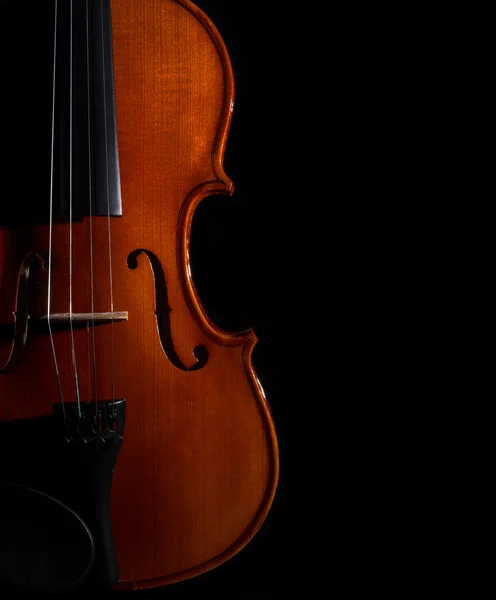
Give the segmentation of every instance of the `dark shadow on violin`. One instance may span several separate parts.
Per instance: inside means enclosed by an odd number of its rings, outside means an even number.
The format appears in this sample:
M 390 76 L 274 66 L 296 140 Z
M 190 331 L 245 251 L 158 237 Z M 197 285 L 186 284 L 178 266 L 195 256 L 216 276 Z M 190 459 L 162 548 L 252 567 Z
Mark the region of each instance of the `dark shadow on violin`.
M 92 534 L 82 519 L 70 508 L 58 500 L 44 493 L 26 486 L 0 481 L 0 501 L 2 508 L 0 512 L 0 582 L 11 587 L 43 592 L 56 592 L 76 588 L 84 582 L 91 569 L 94 559 L 94 544 Z
M 112 476 L 123 437 L 125 417 L 125 399 L 98 403 L 84 403 L 79 410 L 69 402 L 64 404 L 65 415 L 60 405 L 53 405 L 54 415 L 30 419 L 0 423 L 0 470 L 0 586 L 6 584 L 10 587 L 48 593 L 68 590 L 95 591 L 109 588 L 117 582 L 119 573 L 110 520 L 109 507 Z

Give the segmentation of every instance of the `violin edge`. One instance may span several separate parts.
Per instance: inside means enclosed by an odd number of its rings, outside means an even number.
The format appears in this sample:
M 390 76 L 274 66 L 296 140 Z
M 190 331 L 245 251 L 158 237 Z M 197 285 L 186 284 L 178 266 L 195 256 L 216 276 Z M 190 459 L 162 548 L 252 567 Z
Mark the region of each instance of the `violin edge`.
M 215 193 L 224 193 L 232 196 L 234 185 L 232 181 L 226 174 L 223 167 L 223 160 L 234 107 L 235 90 L 234 79 L 234 75 L 228 51 L 224 41 L 217 28 L 213 22 L 202 9 L 190 0 L 172 0 L 176 3 L 192 14 L 206 31 L 214 44 L 218 53 L 224 76 L 225 87 L 224 96 L 224 102 L 219 120 L 216 137 L 215 137 L 211 153 L 212 168 L 218 182 L 222 184 L 222 190 Z

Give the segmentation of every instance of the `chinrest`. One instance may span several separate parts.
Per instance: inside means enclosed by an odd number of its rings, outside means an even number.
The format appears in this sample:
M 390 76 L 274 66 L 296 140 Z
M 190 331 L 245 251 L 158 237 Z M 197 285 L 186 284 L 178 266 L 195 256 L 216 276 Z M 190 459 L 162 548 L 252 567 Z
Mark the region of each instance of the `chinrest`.
M 75 588 L 83 584 L 92 567 L 95 553 L 93 536 L 83 520 L 70 508 L 58 500 L 46 494 L 23 485 L 0 481 L 0 584 L 38 592 L 58 592 Z

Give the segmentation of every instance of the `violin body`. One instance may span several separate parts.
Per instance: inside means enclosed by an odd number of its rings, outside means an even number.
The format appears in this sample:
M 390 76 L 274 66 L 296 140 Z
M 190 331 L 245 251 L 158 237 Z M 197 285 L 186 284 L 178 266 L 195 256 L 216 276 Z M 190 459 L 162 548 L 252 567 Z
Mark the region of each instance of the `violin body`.
M 233 194 L 233 184 L 223 169 L 222 162 L 233 108 L 234 79 L 226 48 L 212 22 L 190 0 L 112 0 L 113 60 L 122 214 L 115 218 L 96 216 L 45 223 L 9 223 L 0 225 L 0 324 L 6 333 L 0 337 L 0 422 L 48 417 L 62 397 L 66 406 L 126 399 L 125 431 L 112 481 L 110 516 L 119 567 L 118 589 L 136 589 L 176 582 L 209 571 L 238 552 L 256 533 L 270 509 L 277 485 L 278 459 L 276 432 L 264 394 L 250 360 L 257 338 L 252 330 L 233 334 L 219 329 L 207 316 L 195 289 L 189 260 L 191 223 L 196 206 L 209 194 Z M 41 326 L 48 313 L 70 321 L 69 326 L 53 327 L 52 336 Z

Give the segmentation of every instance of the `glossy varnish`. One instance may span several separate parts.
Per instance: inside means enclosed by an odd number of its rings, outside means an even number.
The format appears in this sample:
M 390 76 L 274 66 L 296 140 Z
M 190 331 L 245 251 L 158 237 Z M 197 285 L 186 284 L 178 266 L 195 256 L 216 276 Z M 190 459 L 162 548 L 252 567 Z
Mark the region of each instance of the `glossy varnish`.
M 128 319 L 95 327 L 97 399 L 126 398 L 127 404 L 125 435 L 114 475 L 111 514 L 123 588 L 151 587 L 191 577 L 218 565 L 241 549 L 259 529 L 271 505 L 277 484 L 278 458 L 275 430 L 263 392 L 252 367 L 251 354 L 257 339 L 252 331 L 233 334 L 220 330 L 205 314 L 192 282 L 188 257 L 192 216 L 201 199 L 213 193 L 231 194 L 234 186 L 222 169 L 222 160 L 233 106 L 234 86 L 229 58 L 221 38 L 209 19 L 189 0 L 111 0 L 116 100 L 123 216 L 109 221 L 105 218 L 86 218 L 72 225 L 73 247 L 73 313 L 103 312 L 113 311 L 128 312 Z M 60 399 L 48 335 L 30 336 L 17 366 L 0 377 L 0 420 L 12 420 L 51 414 L 53 404 Z M 48 246 L 48 226 L 22 227 L 0 228 L 0 324 L 13 323 L 21 264 L 29 253 L 40 253 L 31 265 L 30 318 L 46 314 L 48 276 L 43 252 Z M 69 311 L 69 224 L 58 223 L 52 229 L 52 314 Z M 80 400 L 95 401 L 92 332 L 83 327 L 74 333 Z M 54 334 L 64 401 L 77 400 L 69 331 Z M 0 369 L 7 362 L 12 343 L 0 340 Z M 93 286 L 91 278 L 90 226 L 93 238 Z

